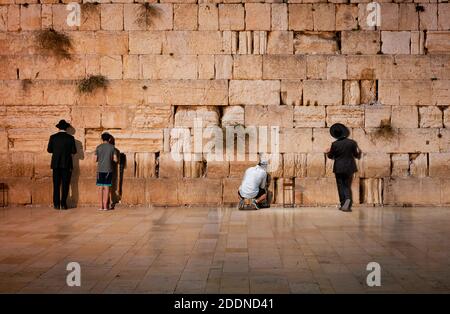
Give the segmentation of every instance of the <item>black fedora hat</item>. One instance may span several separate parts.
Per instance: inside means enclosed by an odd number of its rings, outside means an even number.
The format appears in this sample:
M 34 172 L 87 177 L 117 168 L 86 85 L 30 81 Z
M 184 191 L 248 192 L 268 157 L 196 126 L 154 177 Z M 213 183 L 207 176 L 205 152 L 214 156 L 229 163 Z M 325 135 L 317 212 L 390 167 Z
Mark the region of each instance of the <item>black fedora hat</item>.
M 339 123 L 334 123 L 330 128 L 330 132 L 331 136 L 337 139 L 341 138 L 345 138 L 349 136 L 350 132 L 348 128 L 343 124 Z
M 63 119 L 64 120 L 60 120 L 56 126 L 58 129 L 65 130 L 71 126 L 70 124 Z

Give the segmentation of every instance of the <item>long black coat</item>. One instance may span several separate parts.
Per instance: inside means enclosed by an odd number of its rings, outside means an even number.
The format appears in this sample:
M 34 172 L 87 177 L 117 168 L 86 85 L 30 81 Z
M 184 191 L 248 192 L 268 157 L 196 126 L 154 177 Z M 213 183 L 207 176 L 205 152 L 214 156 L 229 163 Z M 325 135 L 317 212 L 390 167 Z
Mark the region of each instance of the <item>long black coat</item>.
M 361 158 L 361 153 L 356 142 L 354 140 L 346 138 L 342 138 L 344 139 L 339 139 L 332 143 L 331 148 L 327 155 L 331 159 L 335 160 L 333 168 L 333 173 L 344 174 L 352 174 L 358 170 L 356 165 L 355 158 Z
M 49 141 L 47 151 L 52 154 L 51 167 L 53 169 L 60 168 L 64 168 L 73 169 L 72 154 L 76 154 L 77 151 L 74 137 L 66 132 L 58 132 L 58 133 L 51 135 Z

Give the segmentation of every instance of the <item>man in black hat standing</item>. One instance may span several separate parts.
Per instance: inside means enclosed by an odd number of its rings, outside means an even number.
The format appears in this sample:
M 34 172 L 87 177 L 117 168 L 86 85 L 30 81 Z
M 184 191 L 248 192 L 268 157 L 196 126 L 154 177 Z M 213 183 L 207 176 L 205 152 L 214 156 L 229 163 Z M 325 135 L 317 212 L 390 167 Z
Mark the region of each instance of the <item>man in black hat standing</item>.
M 59 130 L 59 132 L 50 136 L 47 151 L 52 154 L 51 164 L 51 168 L 53 171 L 53 200 L 55 209 L 68 209 L 66 201 L 68 196 L 72 170 L 73 166 L 72 155 L 77 153 L 74 137 L 66 132 L 71 125 L 64 120 L 60 120 L 56 126 Z
M 330 134 L 337 140 L 332 143 L 331 147 L 327 152 L 327 157 L 334 160 L 333 171 L 335 174 L 338 192 L 341 206 L 339 209 L 343 211 L 351 211 L 352 200 L 351 187 L 353 175 L 357 170 L 355 158 L 359 159 L 361 156 L 361 152 L 357 144 L 354 140 L 348 138 L 349 134 L 349 130 L 345 125 L 339 123 L 333 124 L 330 129 Z

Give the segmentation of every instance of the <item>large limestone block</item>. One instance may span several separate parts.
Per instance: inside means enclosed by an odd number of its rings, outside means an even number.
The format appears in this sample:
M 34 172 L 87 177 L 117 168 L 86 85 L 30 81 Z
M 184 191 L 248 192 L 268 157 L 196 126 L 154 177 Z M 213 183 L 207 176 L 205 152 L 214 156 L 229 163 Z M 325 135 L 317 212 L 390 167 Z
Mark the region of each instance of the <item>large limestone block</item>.
M 230 126 L 243 125 L 244 125 L 245 122 L 244 117 L 244 108 L 241 106 L 225 106 L 224 108 L 223 106 L 223 111 L 221 119 L 221 123 L 222 127 Z
M 177 127 L 186 127 L 191 128 L 195 126 L 195 121 L 201 122 L 203 127 L 216 126 L 220 124 L 220 115 L 218 109 L 215 107 L 206 106 L 204 107 L 194 107 L 187 106 L 185 107 L 178 107 L 175 113 L 174 126 Z
M 201 55 L 199 56 L 198 57 L 198 79 L 214 79 L 215 74 L 214 59 L 214 55 Z
M 230 168 L 229 178 L 242 178 L 245 172 L 249 167 L 253 167 L 257 164 L 257 160 L 252 160 L 251 161 L 249 157 L 246 157 L 246 159 L 242 161 L 234 160 L 229 161 Z
M 391 67 L 392 74 L 391 75 L 392 79 L 397 80 L 429 80 L 433 78 L 431 71 L 430 62 L 430 57 L 423 55 L 399 55 L 395 57 L 395 62 L 393 67 Z M 386 78 L 385 76 L 380 78 Z
M 222 184 L 220 179 L 207 179 L 203 178 L 191 179 L 185 179 L 178 180 L 178 198 L 180 204 L 190 205 L 201 204 L 207 204 L 216 205 L 222 203 Z
M 360 92 L 361 104 L 371 104 L 375 102 L 377 96 L 376 95 L 377 86 L 375 80 L 361 80 L 360 83 Z
M 389 177 L 391 170 L 391 162 L 390 155 L 386 153 L 364 153 L 359 163 L 359 176 L 366 178 L 372 178 Z
M 96 53 L 100 55 L 123 55 L 128 54 L 128 43 L 129 41 L 128 36 L 128 32 L 108 31 L 99 31 L 95 33 L 95 44 L 96 42 L 95 49 Z
M 410 176 L 410 161 L 409 154 L 392 154 L 391 157 L 391 162 L 392 166 L 391 175 L 393 177 L 405 177 Z
M 274 30 L 287 30 L 288 28 L 288 5 L 285 3 L 273 3 L 271 6 L 271 29 Z
M 331 126 L 335 123 L 342 123 L 349 127 L 364 127 L 364 111 L 362 107 L 356 106 L 328 106 L 326 112 L 327 116 L 326 120 L 327 126 Z
M 421 80 L 402 81 L 392 80 L 380 80 L 378 86 L 378 94 L 380 102 L 386 105 L 394 105 L 392 106 L 401 105 L 409 106 L 420 105 L 430 105 L 432 96 L 432 82 L 428 80 L 427 81 Z
M 229 97 L 230 105 L 280 105 L 280 81 L 270 80 L 261 81 L 257 80 L 252 81 L 248 80 L 231 80 L 230 83 L 229 93 Z
M 224 178 L 228 177 L 229 173 L 229 162 L 224 160 L 222 161 L 207 161 L 206 176 L 209 178 Z
M 196 160 L 201 158 L 195 158 L 192 160 L 185 160 L 183 164 L 184 164 L 184 168 L 183 170 L 185 179 L 186 178 L 200 178 L 205 176 L 206 172 L 206 164 L 207 163 L 202 160 Z
M 435 205 L 440 204 L 441 197 L 440 188 L 440 179 L 436 178 L 413 178 L 398 178 L 386 180 L 384 182 L 384 203 L 391 205 Z
M 101 112 L 100 108 L 96 107 L 79 106 L 75 106 L 71 108 L 71 124 L 76 128 L 99 128 L 101 120 Z
M 198 61 L 196 56 L 188 56 L 190 55 L 182 56 L 158 55 L 145 55 L 140 57 L 140 67 L 142 78 L 147 79 L 181 79 L 179 80 L 188 79 L 197 79 L 198 67 Z
M 1 180 L 5 183 L 7 188 L 7 192 L 8 204 L 18 205 L 22 205 L 31 204 L 32 196 L 32 189 L 33 183 L 32 179 L 28 178 L 5 178 Z
M 96 178 L 97 168 L 96 156 L 94 152 L 90 152 L 90 153 L 79 150 L 73 159 L 74 163 L 74 173 L 78 172 L 79 177 L 88 178 Z M 126 160 L 126 168 L 130 168 L 132 163 L 134 166 L 134 161 Z M 133 174 L 134 176 L 134 169 Z
M 320 80 L 308 80 L 303 82 L 303 105 L 319 105 L 323 106 L 327 105 L 331 106 L 338 105 L 342 105 L 342 82 L 338 80 L 328 80 L 324 81 Z M 322 92 L 327 89 L 327 94 Z
M 342 45 L 341 52 L 344 54 L 377 54 L 380 50 L 380 32 L 376 31 L 343 31 L 341 36 L 341 41 Z
M 431 54 L 446 54 L 450 53 L 450 43 L 449 45 L 450 37 L 450 32 L 448 31 L 437 31 L 435 32 L 427 32 L 426 42 L 425 43 L 425 47 L 427 48 L 427 52 Z
M 325 174 L 325 154 L 323 153 L 308 153 L 306 159 L 307 157 L 307 174 L 306 172 L 307 177 L 323 177 Z
M 319 152 L 323 153 L 327 151 L 331 146 L 331 143 L 336 140 L 330 135 L 329 128 L 313 128 L 312 140 L 313 144 L 312 149 L 313 152 Z M 352 132 L 351 128 L 349 132 Z
M 399 134 L 398 130 L 394 130 L 392 134 L 388 134 L 391 136 L 381 136 L 377 134 L 378 128 L 368 129 L 370 128 L 365 129 L 359 128 L 354 128 L 352 131 L 352 137 L 358 144 L 363 153 L 389 152 L 394 152 L 398 150 L 399 144 Z
M 409 54 L 410 52 L 411 37 L 411 33 L 406 31 L 397 32 L 385 31 L 381 31 L 381 38 L 382 46 L 381 50 L 383 54 Z
M 59 119 L 65 119 L 70 121 L 70 109 L 66 106 L 25 106 L 8 106 L 6 112 L 7 118 L 5 122 L 5 126 L 12 128 L 18 128 L 26 126 L 32 128 L 37 128 L 50 125 L 55 125 Z
M 440 136 L 439 141 L 439 151 L 442 152 L 450 152 L 450 130 L 446 129 L 441 129 L 439 133 L 437 134 Z
M 100 60 L 100 73 L 109 79 L 122 79 L 123 75 L 123 73 L 122 56 L 103 56 Z
M 442 152 L 440 153 L 429 153 L 429 173 L 430 177 L 449 178 L 450 174 L 450 166 L 449 168 L 450 160 L 450 153 L 448 152 Z
M 450 19 L 448 18 L 450 15 L 450 4 L 448 3 L 439 3 L 438 6 L 438 29 L 441 30 L 450 30 Z
M 283 55 L 284 54 L 292 54 L 294 50 L 294 36 L 293 32 L 281 31 L 273 31 L 268 33 L 267 38 L 267 54 Z M 265 38 L 260 36 L 259 43 L 260 53 L 263 54 L 265 53 L 264 48 L 265 50 Z
M 129 178 L 124 180 L 122 190 L 121 199 L 121 203 L 128 205 L 141 205 L 146 203 L 146 180 L 142 178 Z
M 176 206 L 179 204 L 178 199 L 178 184 L 177 179 L 169 179 L 160 178 L 156 179 L 148 179 L 146 182 L 147 187 L 146 190 L 146 195 L 147 203 L 158 206 Z
M 289 56 L 273 55 L 271 56 L 267 55 L 263 57 L 263 79 L 306 79 L 306 61 L 304 56 Z
M 195 4 L 174 4 L 174 30 L 196 30 L 198 25 L 198 6 Z
M 27 31 L 30 30 L 37 30 L 41 29 L 41 5 L 37 4 L 29 4 L 27 5 L 21 6 L 20 15 L 20 20 L 21 30 Z
M 100 10 L 101 8 L 101 29 L 106 30 L 123 30 L 124 25 L 123 24 L 123 20 L 124 14 L 123 9 L 123 5 L 111 4 L 106 4 L 106 3 L 101 5 Z
M 365 178 L 360 180 L 361 190 L 361 203 L 366 204 L 379 205 L 383 204 L 383 178 Z
M 74 185 L 75 189 L 70 192 L 70 200 L 72 204 L 83 205 L 98 205 L 99 203 L 98 191 L 96 187 L 96 178 L 84 178 L 80 177 L 78 180 L 78 184 Z
M 219 4 L 219 30 L 244 30 L 245 27 L 244 22 L 245 12 L 243 4 Z
M 33 80 L 37 78 L 42 79 L 54 80 L 75 79 L 82 79 L 85 75 L 85 60 L 83 56 L 73 56 L 73 58 L 69 60 L 68 59 L 60 60 L 57 67 L 49 67 L 48 65 L 54 62 L 53 56 L 45 55 L 31 55 L 22 57 L 22 61 L 20 67 L 20 79 L 29 79 Z
M 8 149 L 8 139 L 6 129 L 0 129 L 0 153 L 6 153 Z M 2 120 L 2 118 L 0 116 L 0 125 L 3 126 L 5 125 L 1 122 Z
M 347 64 L 346 60 L 347 60 L 345 56 L 328 56 L 327 59 L 327 79 L 329 80 L 342 79 L 347 79 Z
M 327 78 L 327 61 L 328 57 L 323 55 L 307 55 L 306 58 L 306 75 L 307 79 L 326 80 Z
M 358 6 L 355 4 L 337 4 L 336 7 L 336 31 L 343 30 L 352 30 L 357 28 L 358 24 Z
M 245 29 L 248 30 L 267 30 L 267 31 L 271 29 L 271 3 L 245 3 Z
M 441 199 L 441 203 L 442 205 L 446 205 L 450 204 L 450 180 L 446 179 L 441 179 L 440 181 Z
M 381 13 L 380 11 L 381 18 L 381 22 L 380 29 L 382 30 L 386 30 L 393 31 L 398 30 L 399 26 L 399 5 L 396 3 L 381 3 Z
M 119 107 L 113 106 L 115 107 L 111 107 L 103 108 L 101 115 L 101 125 L 103 128 L 116 129 L 125 129 L 130 126 L 130 122 L 132 118 L 132 114 L 128 108 Z
M 437 30 L 437 23 L 438 19 L 437 14 L 437 4 L 425 3 L 427 4 L 421 4 L 421 6 L 425 9 L 419 11 L 419 29 L 422 30 Z
M 326 118 L 325 110 L 326 106 L 294 106 L 294 128 L 311 127 L 325 127 L 325 116 Z
M 418 128 L 418 108 L 415 106 L 393 106 L 392 109 L 391 122 L 391 126 L 395 128 Z
M 116 147 L 123 152 L 157 152 L 163 150 L 163 134 L 162 130 L 123 130 L 113 129 L 111 130 L 103 130 L 114 136 L 116 143 Z M 87 130 L 85 135 L 86 143 L 86 150 L 90 152 L 94 151 L 96 147 L 100 142 L 101 131 L 93 130 Z
M 287 105 L 300 106 L 302 103 L 302 98 L 303 84 L 301 80 L 282 80 L 281 83 L 281 99 L 282 105 Z
M 156 161 L 155 154 L 153 153 L 136 153 L 135 156 L 135 161 L 136 177 L 139 178 L 151 178 L 156 177 Z
M 419 107 L 419 119 L 420 123 L 419 124 L 421 128 L 439 128 L 443 127 L 443 115 L 441 109 L 435 106 L 428 106 L 426 107 Z
M 46 151 L 49 137 L 52 133 L 51 129 L 45 128 L 15 128 L 8 130 L 8 150 L 11 152 L 42 152 Z
M 438 80 L 436 81 L 432 81 L 432 88 L 431 103 L 432 105 L 445 106 L 449 106 L 450 104 L 450 80 Z
M 209 31 L 174 31 L 165 33 L 165 40 L 163 46 L 163 54 L 187 55 L 208 54 L 227 54 L 231 53 L 231 38 L 227 32 Z
M 171 154 L 169 153 L 160 153 L 158 164 L 159 165 L 158 174 L 159 178 L 182 178 L 183 176 L 183 161 L 181 160 L 175 160 Z
M 296 204 L 309 205 L 334 205 L 339 203 L 335 179 L 333 178 L 296 178 L 296 183 L 295 200 Z M 359 204 L 359 179 L 355 178 L 353 181 L 352 188 L 353 204 Z
M 53 183 L 51 178 L 41 178 L 33 181 L 31 195 L 32 193 L 32 202 L 34 206 L 34 204 L 41 205 L 49 205 L 53 204 Z M 70 196 L 71 193 L 69 191 L 69 196 L 67 202 L 69 206 L 74 205 Z M 73 183 L 71 188 L 74 188 Z
M 173 16 L 174 16 L 172 4 L 150 4 L 151 10 L 147 14 L 142 4 L 126 3 L 124 6 L 124 26 L 125 30 L 156 30 L 160 31 L 165 30 L 173 30 Z
M 419 154 L 410 154 L 410 173 L 412 176 L 419 177 L 427 177 L 428 175 L 428 154 L 423 154 L 417 153 Z
M 283 154 L 283 173 L 284 177 L 305 177 L 307 173 L 307 154 L 288 153 L 284 153 L 286 154 Z
M 308 32 L 295 32 L 294 35 L 294 42 L 293 40 L 295 54 L 334 54 L 338 53 L 339 49 L 336 34 L 333 32 Z
M 198 7 L 198 26 L 199 30 L 218 30 L 219 26 L 219 12 L 218 5 L 213 3 L 201 3 Z
M 143 104 L 138 106 L 130 113 L 131 119 L 131 128 L 136 129 L 143 128 L 141 129 L 152 128 L 167 128 L 173 126 L 173 114 L 171 105 L 154 104 L 148 105 Z
M 391 107 L 389 106 L 379 106 L 373 105 L 371 106 L 366 106 L 365 111 L 364 118 L 365 116 L 365 121 L 364 126 L 367 128 L 377 128 L 381 125 L 382 121 L 391 121 Z
M 241 182 L 241 178 L 225 178 L 227 179 L 223 179 L 223 203 L 226 204 L 237 204 L 239 201 L 238 190 L 240 186 Z
M 262 70 L 263 68 L 263 61 L 262 56 L 258 55 L 234 55 L 233 72 L 233 78 L 239 80 L 261 79 L 263 74 Z
M 276 126 L 289 128 L 293 128 L 293 107 L 288 105 L 280 106 L 256 106 L 245 106 L 245 126 Z
M 335 31 L 335 19 L 336 15 L 335 8 L 335 4 L 331 3 L 326 4 L 324 3 L 314 3 L 313 6 L 313 22 L 315 31 Z
M 300 128 L 292 129 L 286 128 L 280 130 L 280 153 L 303 153 L 311 152 L 312 148 L 312 129 L 308 128 Z
M 312 4 L 291 4 L 291 2 L 288 6 L 289 16 L 289 29 L 297 31 L 309 30 L 313 30 L 314 25 L 313 22 L 313 11 Z
M 230 55 L 216 55 L 215 57 L 214 55 L 214 60 L 215 78 L 218 79 L 226 79 L 224 80 L 232 79 L 233 75 L 233 57 Z
M 419 28 L 419 21 L 418 14 L 416 10 L 416 5 L 413 3 L 400 3 L 399 6 L 399 30 L 403 30 L 407 31 L 414 30 L 418 30 Z
M 438 137 L 439 129 L 399 129 L 399 144 L 397 152 L 421 153 L 430 152 L 439 152 L 439 142 L 440 138 Z
M 164 40 L 165 38 L 164 33 L 156 31 L 129 31 L 129 54 L 161 54 Z
M 351 80 L 347 81 L 344 81 L 344 104 L 347 105 L 359 105 L 360 103 L 361 98 L 360 85 L 359 81 Z
M 430 55 L 430 70 L 434 78 L 439 79 L 446 80 L 450 79 L 450 55 Z

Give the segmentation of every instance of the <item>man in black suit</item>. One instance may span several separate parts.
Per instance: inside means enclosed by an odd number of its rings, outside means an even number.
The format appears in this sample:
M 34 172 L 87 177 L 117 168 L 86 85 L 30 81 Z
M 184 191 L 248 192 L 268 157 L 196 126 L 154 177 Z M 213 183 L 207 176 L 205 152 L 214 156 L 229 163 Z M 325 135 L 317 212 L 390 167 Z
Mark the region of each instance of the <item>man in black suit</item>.
M 327 152 L 327 157 L 334 160 L 333 171 L 335 174 L 339 197 L 341 206 L 339 209 L 343 211 L 351 211 L 352 199 L 351 190 L 351 186 L 353 175 L 357 170 L 355 158 L 359 159 L 361 157 L 361 153 L 356 142 L 352 139 L 348 139 L 349 131 L 345 125 L 338 123 L 331 126 L 330 131 L 331 135 L 338 140 L 332 143 L 331 147 Z
M 72 155 L 77 153 L 74 137 L 66 132 L 71 125 L 64 120 L 61 120 L 56 126 L 59 130 L 59 132 L 50 136 L 47 151 L 52 154 L 51 167 L 53 171 L 53 200 L 55 209 L 68 209 L 66 201 L 68 196 L 72 170 L 73 166 Z

